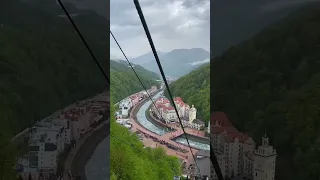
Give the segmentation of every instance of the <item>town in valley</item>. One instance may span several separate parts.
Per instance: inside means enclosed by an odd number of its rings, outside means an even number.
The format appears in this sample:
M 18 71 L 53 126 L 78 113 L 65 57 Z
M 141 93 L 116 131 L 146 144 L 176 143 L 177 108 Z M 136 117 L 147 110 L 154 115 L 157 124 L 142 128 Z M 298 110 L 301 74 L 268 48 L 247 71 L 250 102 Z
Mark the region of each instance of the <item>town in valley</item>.
M 269 139 L 266 133 L 262 138 L 261 144 L 256 149 L 256 144 L 249 135 L 238 131 L 232 124 L 225 113 L 221 112 L 212 112 L 210 122 L 206 125 L 203 120 L 197 119 L 197 110 L 195 106 L 186 104 L 181 97 L 174 97 L 174 102 L 179 114 L 178 119 L 176 112 L 169 99 L 164 96 L 163 83 L 159 87 L 153 86 L 146 91 L 144 90 L 133 94 L 125 98 L 116 104 L 117 109 L 116 114 L 116 122 L 128 128 L 131 132 L 136 134 L 145 147 L 149 147 L 153 148 L 162 147 L 168 155 L 175 156 L 180 159 L 183 176 L 192 179 L 200 175 L 196 165 L 197 165 L 203 179 L 219 180 L 210 160 L 210 140 L 224 178 L 232 180 L 244 179 L 253 180 L 274 180 L 275 174 L 275 163 L 277 154 L 275 149 L 269 143 Z M 179 122 L 179 117 L 186 133 L 191 147 L 190 149 L 187 143 L 185 137 Z M 192 154 L 196 156 L 194 161 Z M 175 177 L 177 180 L 181 177 Z M 151 101 L 149 95 L 153 100 Z

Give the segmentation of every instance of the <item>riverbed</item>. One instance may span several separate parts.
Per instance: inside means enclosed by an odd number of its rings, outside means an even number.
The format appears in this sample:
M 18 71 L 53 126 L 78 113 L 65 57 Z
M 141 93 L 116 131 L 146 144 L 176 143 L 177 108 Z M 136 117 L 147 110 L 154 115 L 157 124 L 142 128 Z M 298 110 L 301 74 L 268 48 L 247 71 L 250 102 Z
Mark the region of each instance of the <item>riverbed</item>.
M 136 117 L 137 117 L 137 121 L 144 127 L 150 131 L 155 133 L 161 136 L 169 132 L 166 128 L 161 127 L 154 124 L 150 121 L 148 119 L 146 115 L 146 112 L 152 103 L 151 99 L 142 105 L 138 111 Z M 203 140 L 197 140 L 197 138 L 191 138 L 191 140 L 188 136 L 188 140 L 190 144 L 190 146 L 199 149 L 206 150 L 210 150 L 210 145 L 206 143 L 203 142 Z M 187 145 L 187 139 L 186 141 L 185 137 L 180 137 L 175 140 L 175 141 L 179 143 Z M 157 93 L 152 99 L 156 100 L 159 96 L 160 97 L 163 91 L 161 91 Z

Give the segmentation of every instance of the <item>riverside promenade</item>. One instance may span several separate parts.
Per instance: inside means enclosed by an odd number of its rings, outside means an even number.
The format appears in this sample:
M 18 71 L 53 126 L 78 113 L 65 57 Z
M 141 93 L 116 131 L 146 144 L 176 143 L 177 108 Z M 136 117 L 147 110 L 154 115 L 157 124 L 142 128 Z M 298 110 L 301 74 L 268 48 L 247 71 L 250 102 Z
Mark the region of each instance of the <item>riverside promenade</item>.
M 144 137 L 143 144 L 147 147 L 161 147 L 165 149 L 167 155 L 175 156 L 184 161 L 189 166 L 193 161 L 192 152 L 195 156 L 195 154 L 198 150 L 194 148 L 191 148 L 192 154 L 189 147 L 185 145 L 175 142 L 173 139 L 183 134 L 182 130 L 180 128 L 174 127 L 178 131 L 173 132 L 169 132 L 161 136 L 150 131 L 142 126 L 135 117 L 137 112 L 144 103 L 146 103 L 146 100 L 145 100 L 134 106 L 130 112 L 130 120 L 133 125 L 131 130 L 134 132 L 137 132 L 145 134 L 145 139 Z M 164 142 L 180 148 L 186 150 L 186 152 L 185 153 L 168 147 L 166 144 L 162 144 L 161 142 Z

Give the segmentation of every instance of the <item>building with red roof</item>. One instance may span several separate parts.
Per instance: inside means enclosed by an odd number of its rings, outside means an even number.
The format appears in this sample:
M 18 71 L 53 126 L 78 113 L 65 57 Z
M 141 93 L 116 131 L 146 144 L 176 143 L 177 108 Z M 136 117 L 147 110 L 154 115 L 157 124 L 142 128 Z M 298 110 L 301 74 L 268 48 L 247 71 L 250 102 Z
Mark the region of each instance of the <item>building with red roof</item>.
M 132 106 L 136 106 L 139 102 L 140 98 L 137 94 L 133 94 L 135 95 L 132 95 L 129 97 L 132 103 Z
M 245 157 L 244 156 L 250 152 L 251 154 L 255 148 L 255 143 L 249 135 L 238 131 L 232 124 L 227 115 L 223 112 L 213 112 L 211 115 L 210 123 L 209 125 L 212 144 L 214 151 L 225 160 L 224 164 L 225 168 L 223 173 L 228 177 L 240 175 L 245 175 L 244 167 L 251 163 L 248 158 L 244 161 Z

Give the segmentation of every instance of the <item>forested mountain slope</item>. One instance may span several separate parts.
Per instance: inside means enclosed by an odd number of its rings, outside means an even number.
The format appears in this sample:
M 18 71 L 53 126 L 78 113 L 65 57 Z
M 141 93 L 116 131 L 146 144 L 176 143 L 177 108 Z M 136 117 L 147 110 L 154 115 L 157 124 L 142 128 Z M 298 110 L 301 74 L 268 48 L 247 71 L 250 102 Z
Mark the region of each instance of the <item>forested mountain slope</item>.
M 193 71 L 170 84 L 170 89 L 173 96 L 180 97 L 184 100 L 184 102 L 190 105 L 195 105 L 197 112 L 197 118 L 204 120 L 207 124 L 210 118 L 210 64 L 205 64 Z M 165 95 L 169 98 L 168 93 L 166 90 Z
M 75 102 L 95 95 L 107 89 L 108 85 L 80 39 L 77 35 L 67 19 L 61 18 L 51 12 L 44 9 L 39 9 L 30 6 L 17 0 L 11 0 L 0 3 L 0 114 L 1 125 L 0 126 L 0 162 L 4 159 L 3 152 L 3 146 L 7 144 L 13 136 L 22 130 L 30 126 L 35 122 L 68 105 Z M 100 32 L 104 31 L 102 27 L 107 27 L 107 21 L 101 19 L 94 13 L 85 13 L 74 20 L 82 27 L 91 27 L 83 30 L 86 38 L 105 71 L 109 69 L 106 62 L 107 59 L 106 44 L 100 44 L 104 37 Z M 0 167 L 6 174 L 2 176 L 6 179 L 11 179 L 8 172 L 12 170 L 11 165 L 5 165 L 6 169 L 2 168 L 2 163 Z M 14 155 L 13 148 L 6 153 L 6 161 L 13 163 L 9 157 Z M 96 30 L 91 26 L 93 22 L 100 25 L 102 29 Z M 89 35 L 94 33 L 95 37 Z M 9 151 L 13 154 L 9 155 Z
M 176 175 L 181 175 L 180 166 L 180 162 L 178 158 L 166 155 L 164 150 L 160 148 L 153 149 L 151 148 L 143 148 L 143 145 L 135 134 L 131 134 L 128 129 L 116 123 L 113 116 L 111 120 L 110 153 L 110 180 L 144 180 L 148 179 L 157 180 L 167 180 L 172 179 Z M 115 113 L 113 105 L 111 108 L 111 114 Z
M 131 72 L 133 72 L 132 68 L 130 66 L 127 62 L 127 61 L 120 60 L 116 61 L 115 60 L 111 60 L 110 63 L 110 70 L 113 71 Z M 156 73 L 146 69 L 140 65 L 134 64 L 130 62 L 136 72 L 140 78 L 140 76 L 147 77 L 149 77 L 153 79 L 160 79 L 160 76 Z
M 1 50 L 0 48 L 1 90 L 3 99 L 0 103 L 10 102 L 11 105 L 4 105 L 5 109 L 12 109 L 8 111 L 1 108 L 6 113 L 1 113 L 9 122 L 7 125 L 13 128 L 15 133 L 35 121 L 53 111 L 77 100 L 93 95 L 106 89 L 106 82 L 79 38 L 67 21 L 52 15 L 36 9 L 25 7 L 21 4 L 15 1 L 10 1 L 6 7 L 1 5 L 1 9 L 11 8 L 27 13 L 20 15 L 23 17 L 13 17 L 1 16 L 0 41 Z M 103 60 L 105 57 L 99 42 L 91 40 L 88 35 L 88 39 L 94 45 L 97 56 L 105 68 L 107 63 Z M 42 30 L 37 31 L 36 16 L 40 19 L 47 17 L 51 20 Z M 9 116 L 15 117 L 17 121 L 12 120 Z M 10 3 L 16 5 L 12 8 Z M 32 20 L 28 21 L 29 17 Z M 29 14 L 26 12 L 33 12 Z
M 318 5 L 312 8 L 304 9 L 278 23 L 271 26 L 241 45 L 231 48 L 211 62 L 211 101 L 212 109 L 226 112 L 237 128 L 250 133 L 258 144 L 262 143 L 260 138 L 266 130 L 278 152 L 276 178 L 280 180 L 287 179 L 318 179 L 320 175 L 320 120 L 320 88 L 320 9 Z
M 124 62 L 125 61 L 121 62 L 111 60 L 110 63 L 110 78 L 111 82 L 110 89 L 110 94 L 113 99 L 112 100 L 113 102 L 117 102 L 125 98 L 130 95 L 139 91 L 144 90 L 144 89 L 139 80 L 132 70 L 130 66 Z M 143 84 L 145 88 L 149 89 L 150 87 L 154 85 L 158 85 L 159 84 L 155 81 L 159 78 L 158 75 L 141 67 L 142 66 L 135 66 L 134 64 L 134 68 L 136 72 Z
M 173 176 L 181 174 L 179 167 L 180 167 L 179 160 L 175 157 L 167 156 L 164 150 L 159 148 L 154 149 L 150 148 L 143 148 L 143 145 L 135 134 L 133 134 L 126 128 L 116 123 L 113 115 L 111 119 L 110 164 L 110 174 L 111 180 L 121 180 L 125 179 L 130 180 L 134 180 L 138 179 L 143 180 L 147 179 L 162 180 L 172 179 Z M 111 84 L 110 88 L 111 104 L 113 104 L 134 93 L 143 90 L 142 86 L 129 65 L 124 61 L 116 61 L 110 60 L 110 70 Z M 155 80 L 159 78 L 157 74 L 147 70 L 137 65 L 133 65 L 145 87 L 148 88 L 158 83 Z M 111 105 L 111 115 L 115 114 L 115 108 L 118 108 Z

